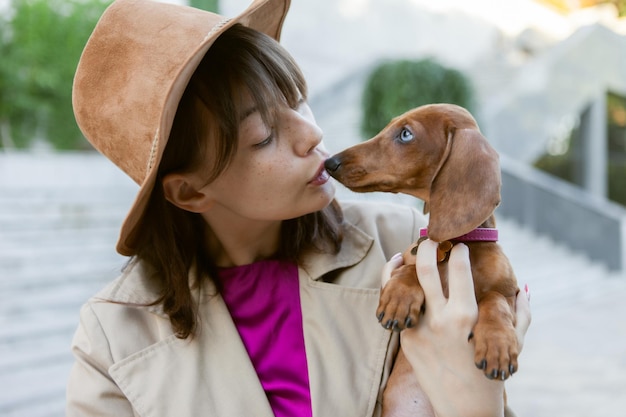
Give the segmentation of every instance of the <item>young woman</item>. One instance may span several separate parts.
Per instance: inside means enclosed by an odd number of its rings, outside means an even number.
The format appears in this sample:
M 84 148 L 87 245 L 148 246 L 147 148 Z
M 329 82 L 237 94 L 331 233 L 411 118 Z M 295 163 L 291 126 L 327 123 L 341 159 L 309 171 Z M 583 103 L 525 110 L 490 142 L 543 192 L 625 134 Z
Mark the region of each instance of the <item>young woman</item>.
M 74 81 L 74 107 L 77 120 L 89 141 L 142 187 L 122 227 L 117 250 L 131 259 L 120 277 L 84 305 L 72 347 L 76 358 L 67 389 L 67 416 L 399 416 L 501 416 L 505 411 L 502 382 L 488 380 L 473 364 L 473 346 L 467 339 L 477 315 L 466 247 L 457 244 L 450 257 L 450 298 L 443 297 L 436 268 L 435 243 L 421 244 L 417 266 L 429 307 L 417 326 L 399 334 L 383 329 L 374 317 L 380 289 L 402 258 L 394 255 L 412 243 L 425 220 L 412 208 L 391 205 L 338 203 L 323 164 L 328 155 L 322 144 L 322 134 L 307 103 L 307 87 L 299 68 L 277 41 L 288 6 L 288 0 L 258 0 L 233 20 L 187 7 L 141 0 L 118 0 L 104 13 L 83 52 Z M 521 343 L 530 318 L 526 297 L 518 297 L 518 330 Z

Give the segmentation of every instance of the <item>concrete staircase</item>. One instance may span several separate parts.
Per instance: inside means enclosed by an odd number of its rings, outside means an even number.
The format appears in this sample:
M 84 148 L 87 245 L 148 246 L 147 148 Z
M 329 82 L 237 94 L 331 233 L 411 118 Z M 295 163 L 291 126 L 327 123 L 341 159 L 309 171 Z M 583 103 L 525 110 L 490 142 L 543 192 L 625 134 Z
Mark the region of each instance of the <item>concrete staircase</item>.
M 79 308 L 86 299 L 118 274 L 125 261 L 115 253 L 114 246 L 121 221 L 132 200 L 135 191 L 129 182 L 120 176 L 118 181 L 105 182 L 114 168 L 99 155 L 38 156 L 34 155 L 0 155 L 0 387 L 0 416 L 64 416 L 64 398 L 68 372 L 72 362 L 69 345 L 77 325 Z

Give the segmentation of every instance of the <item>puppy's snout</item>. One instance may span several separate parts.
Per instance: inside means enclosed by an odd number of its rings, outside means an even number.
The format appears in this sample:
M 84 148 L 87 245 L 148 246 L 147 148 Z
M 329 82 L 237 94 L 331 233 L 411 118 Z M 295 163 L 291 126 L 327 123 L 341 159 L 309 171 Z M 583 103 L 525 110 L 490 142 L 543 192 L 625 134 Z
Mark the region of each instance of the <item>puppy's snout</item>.
M 338 157 L 334 156 L 325 160 L 324 165 L 325 169 L 331 174 L 335 173 L 340 167 L 341 165 L 341 161 Z

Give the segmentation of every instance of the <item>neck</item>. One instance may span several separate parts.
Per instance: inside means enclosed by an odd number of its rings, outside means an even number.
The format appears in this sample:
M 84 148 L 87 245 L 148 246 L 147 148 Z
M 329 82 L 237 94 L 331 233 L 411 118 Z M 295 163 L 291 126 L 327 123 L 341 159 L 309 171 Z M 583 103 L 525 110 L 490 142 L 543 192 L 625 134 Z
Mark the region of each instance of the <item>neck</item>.
M 258 221 L 240 218 L 234 219 L 230 216 L 220 216 L 215 213 L 202 214 L 209 226 L 207 233 L 208 248 L 211 257 L 219 267 L 230 267 L 250 264 L 260 260 L 270 258 L 279 248 L 281 221 Z

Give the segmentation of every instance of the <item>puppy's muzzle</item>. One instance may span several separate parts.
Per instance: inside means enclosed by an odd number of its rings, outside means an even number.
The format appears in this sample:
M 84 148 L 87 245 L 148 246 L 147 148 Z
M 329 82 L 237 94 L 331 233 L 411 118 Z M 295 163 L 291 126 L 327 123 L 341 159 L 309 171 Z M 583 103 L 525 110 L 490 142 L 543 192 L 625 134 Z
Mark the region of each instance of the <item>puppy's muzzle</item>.
M 337 172 L 340 168 L 342 164 L 342 163 L 339 157 L 334 156 L 325 160 L 324 165 L 325 168 L 327 172 L 331 175 L 332 175 Z

